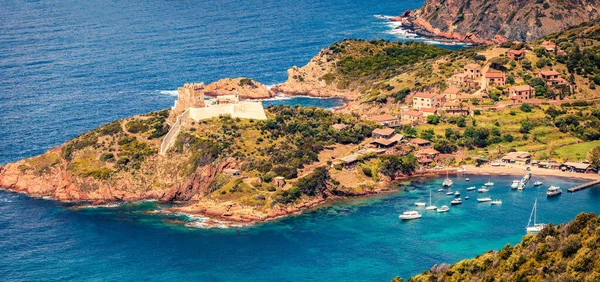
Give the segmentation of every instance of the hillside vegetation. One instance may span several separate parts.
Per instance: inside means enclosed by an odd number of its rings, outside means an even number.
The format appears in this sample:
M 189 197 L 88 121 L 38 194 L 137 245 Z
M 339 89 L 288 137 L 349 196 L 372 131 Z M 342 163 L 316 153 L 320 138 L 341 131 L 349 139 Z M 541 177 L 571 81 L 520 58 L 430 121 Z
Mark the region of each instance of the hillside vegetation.
M 451 281 L 587 281 L 591 282 L 600 281 L 600 218 L 592 213 L 582 213 L 569 223 L 556 226 L 551 224 L 545 228 L 537 235 L 526 235 L 519 244 L 513 246 L 507 245 L 499 251 L 491 251 L 474 258 L 461 261 L 452 265 L 443 264 L 435 265 L 429 270 L 407 280 L 412 282 Z M 398 277 L 391 281 L 402 281 Z

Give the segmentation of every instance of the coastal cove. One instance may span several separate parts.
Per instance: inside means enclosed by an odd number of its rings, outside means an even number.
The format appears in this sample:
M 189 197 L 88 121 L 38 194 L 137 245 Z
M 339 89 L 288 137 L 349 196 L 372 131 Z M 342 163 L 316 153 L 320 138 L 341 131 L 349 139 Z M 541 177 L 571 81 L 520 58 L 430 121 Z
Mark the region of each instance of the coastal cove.
M 103 279 L 130 280 L 140 276 L 150 276 L 157 280 L 232 280 L 259 281 L 324 279 L 331 280 L 388 280 L 397 275 L 408 277 L 443 262 L 451 263 L 493 249 L 500 249 L 507 243 L 515 244 L 522 238 L 535 197 L 539 202 L 539 222 L 558 224 L 572 219 L 581 211 L 600 213 L 600 192 L 597 187 L 547 200 L 544 193 L 548 185 L 557 185 L 565 189 L 586 181 L 572 178 L 539 177 L 534 174 L 532 181 L 542 180 L 545 184 L 540 188 L 528 187 L 522 192 L 510 191 L 509 184 L 520 176 L 465 175 L 472 179 L 467 183 L 462 176 L 451 176 L 455 183 L 452 189 L 472 197 L 446 214 L 429 213 L 422 209 L 423 219 L 402 223 L 397 214 L 414 208 L 414 201 L 428 201 L 429 190 L 433 190 L 433 203 L 437 205 L 448 204 L 452 197 L 436 192 L 444 178 L 419 178 L 397 188 L 399 193 L 389 193 L 371 197 L 340 200 L 303 214 L 244 228 L 208 229 L 192 227 L 199 219 L 182 216 L 154 214 L 155 202 L 115 207 L 79 208 L 9 192 L 0 191 L 0 237 L 15 238 L 25 229 L 27 235 L 21 240 L 6 241 L 2 250 L 3 261 L 0 265 L 0 276 L 10 279 L 38 280 L 48 276 L 63 279 Z M 488 195 L 505 201 L 502 206 L 476 203 L 477 193 L 464 190 L 471 185 L 480 186 L 489 179 L 495 183 Z M 182 221 L 190 223 L 187 228 Z

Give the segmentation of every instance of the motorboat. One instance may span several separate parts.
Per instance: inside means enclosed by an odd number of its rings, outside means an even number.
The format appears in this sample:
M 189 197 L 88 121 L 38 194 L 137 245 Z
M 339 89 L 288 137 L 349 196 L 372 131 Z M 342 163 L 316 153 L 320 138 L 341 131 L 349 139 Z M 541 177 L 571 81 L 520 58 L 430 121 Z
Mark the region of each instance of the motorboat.
M 560 195 L 562 192 L 562 190 L 557 186 L 553 186 L 549 187 L 546 193 L 547 195 L 547 197 L 551 197 Z
M 458 205 L 462 204 L 462 200 L 459 198 L 457 198 L 455 199 L 450 202 L 452 206 L 453 205 Z
M 432 193 L 430 189 L 430 197 L 429 206 L 426 207 L 426 210 L 436 210 L 437 208 L 437 207 L 432 205 Z
M 449 207 L 445 205 L 437 209 L 437 212 L 440 213 L 447 212 L 449 211 Z
M 486 186 L 493 186 L 494 184 L 494 182 L 489 181 L 483 184 Z
M 541 181 L 536 181 L 536 183 L 535 181 L 533 185 L 536 186 L 540 186 L 544 183 Z
M 485 187 L 482 187 L 478 189 L 478 192 L 481 193 L 485 193 L 489 191 L 489 189 Z
M 511 188 L 513 189 L 517 189 L 519 186 L 520 180 L 513 180 L 512 185 L 511 183 Z
M 453 181 L 451 179 L 450 180 L 448 176 L 448 172 L 447 170 L 447 174 L 446 178 L 443 182 L 443 186 L 445 187 L 449 187 L 453 185 Z
M 465 181 L 470 181 L 470 179 L 469 178 L 465 178 Z
M 445 190 L 441 188 L 436 191 L 438 192 L 442 192 Z
M 457 190 L 454 194 L 455 197 L 460 197 L 460 192 L 458 191 Z
M 454 195 L 454 192 L 450 191 L 445 194 L 447 195 Z
M 493 200 L 489 203 L 492 205 L 500 205 L 502 204 L 502 200 Z
M 467 200 L 471 197 L 467 196 L 466 195 L 465 200 Z
M 526 230 L 527 234 L 537 234 L 547 225 L 542 223 L 537 223 L 537 199 L 536 199 L 532 210 Z M 533 225 L 531 225 L 532 221 L 532 217 L 533 219 Z
M 476 186 L 472 186 L 465 189 L 468 191 L 472 191 L 477 189 Z
M 492 200 L 492 199 L 488 197 L 483 197 L 485 198 L 478 198 L 477 201 L 480 202 L 491 202 Z
M 416 201 L 415 206 L 421 207 L 426 206 L 426 203 L 424 202 L 417 202 Z
M 417 219 L 422 217 L 422 216 L 419 212 L 415 211 L 407 211 L 405 212 L 404 212 L 400 215 L 399 216 L 400 219 L 405 220 Z

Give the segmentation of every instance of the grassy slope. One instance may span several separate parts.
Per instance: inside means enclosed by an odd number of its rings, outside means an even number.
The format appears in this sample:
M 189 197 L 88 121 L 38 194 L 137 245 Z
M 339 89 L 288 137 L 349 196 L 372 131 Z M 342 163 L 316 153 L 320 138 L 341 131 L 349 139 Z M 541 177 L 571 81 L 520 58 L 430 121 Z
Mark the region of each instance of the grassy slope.
M 550 225 L 537 235 L 526 235 L 519 244 L 512 246 L 507 245 L 500 251 L 491 251 L 474 258 L 461 261 L 452 265 L 436 265 L 430 270 L 409 279 L 408 281 L 544 281 L 600 281 L 600 217 L 593 214 L 581 213 L 570 223 L 557 226 Z

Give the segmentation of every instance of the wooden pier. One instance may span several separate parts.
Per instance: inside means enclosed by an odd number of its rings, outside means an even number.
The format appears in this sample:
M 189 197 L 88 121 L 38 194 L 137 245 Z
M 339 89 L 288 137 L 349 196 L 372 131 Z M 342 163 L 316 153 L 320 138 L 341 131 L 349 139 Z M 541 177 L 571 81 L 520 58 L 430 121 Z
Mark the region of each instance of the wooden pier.
M 582 184 L 578 186 L 573 187 L 568 189 L 568 192 L 574 192 L 588 188 L 592 186 L 600 184 L 600 180 L 596 180 L 588 183 Z

